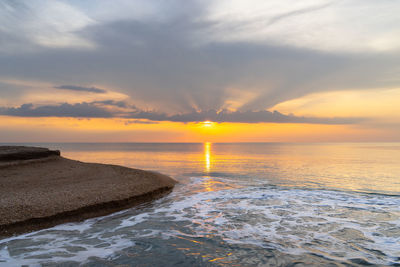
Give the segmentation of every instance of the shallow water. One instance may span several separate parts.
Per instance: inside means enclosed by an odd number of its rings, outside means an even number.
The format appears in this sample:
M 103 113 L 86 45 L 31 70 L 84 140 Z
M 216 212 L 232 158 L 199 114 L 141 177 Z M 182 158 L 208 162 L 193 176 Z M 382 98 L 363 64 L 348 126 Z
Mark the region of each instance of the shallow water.
M 400 265 L 400 143 L 373 144 L 207 144 L 51 144 L 52 148 L 61 148 L 64 156 L 85 161 L 110 163 L 164 172 L 177 178 L 180 182 L 171 194 L 157 201 L 107 216 L 78 223 L 72 223 L 0 241 L 0 266 L 80 266 L 231 266 L 342 265 L 353 266 L 369 264 L 380 265 Z

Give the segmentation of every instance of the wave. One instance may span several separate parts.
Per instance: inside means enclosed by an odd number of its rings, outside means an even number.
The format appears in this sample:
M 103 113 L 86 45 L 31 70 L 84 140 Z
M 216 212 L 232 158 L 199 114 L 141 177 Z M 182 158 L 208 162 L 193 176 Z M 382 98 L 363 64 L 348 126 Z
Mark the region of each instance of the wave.
M 351 192 L 287 187 L 267 184 L 263 181 L 248 181 L 211 177 L 194 177 L 189 182 L 178 185 L 172 194 L 156 202 L 108 216 L 77 223 L 61 225 L 53 228 L 0 241 L 0 264 L 29 264 L 72 261 L 79 262 L 92 261 L 94 256 L 115 263 L 124 256 L 139 257 L 134 249 L 150 251 L 152 255 L 163 255 L 162 248 L 188 255 L 202 255 L 211 260 L 220 258 L 221 253 L 237 255 L 231 261 L 236 262 L 249 256 L 252 251 L 258 251 L 259 256 L 253 259 L 255 263 L 260 263 L 265 253 L 273 251 L 299 259 L 318 257 L 328 262 L 342 262 L 350 264 L 400 264 L 400 198 L 383 194 Z

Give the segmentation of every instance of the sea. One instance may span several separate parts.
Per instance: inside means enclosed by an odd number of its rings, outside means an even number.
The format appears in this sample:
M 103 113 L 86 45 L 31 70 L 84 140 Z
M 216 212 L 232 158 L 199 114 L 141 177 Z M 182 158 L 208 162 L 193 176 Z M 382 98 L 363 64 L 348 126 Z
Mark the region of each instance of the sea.
M 64 157 L 82 161 L 115 164 L 159 172 L 172 176 L 179 182 L 171 193 L 155 201 L 105 216 L 62 225 L 0 240 L 0 266 L 220 266 L 361 266 L 365 265 L 384 266 L 400 266 L 400 143 L 187 143 L 67 143 L 63 144 L 27 144 L 61 150 Z

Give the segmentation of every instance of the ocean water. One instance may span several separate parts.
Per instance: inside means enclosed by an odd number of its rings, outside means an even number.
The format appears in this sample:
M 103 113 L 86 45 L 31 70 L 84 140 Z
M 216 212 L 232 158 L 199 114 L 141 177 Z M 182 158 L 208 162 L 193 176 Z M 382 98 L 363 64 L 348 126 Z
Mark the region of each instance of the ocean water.
M 291 144 L 252 143 L 248 144 L 128 144 L 35 144 L 61 149 L 63 156 L 83 161 L 109 163 L 156 171 L 171 175 L 180 182 L 170 194 L 156 201 L 106 216 L 80 222 L 64 224 L 48 229 L 0 240 L 0 266 L 240 266 L 303 266 L 308 265 L 331 266 L 387 265 L 400 266 L 400 143 Z

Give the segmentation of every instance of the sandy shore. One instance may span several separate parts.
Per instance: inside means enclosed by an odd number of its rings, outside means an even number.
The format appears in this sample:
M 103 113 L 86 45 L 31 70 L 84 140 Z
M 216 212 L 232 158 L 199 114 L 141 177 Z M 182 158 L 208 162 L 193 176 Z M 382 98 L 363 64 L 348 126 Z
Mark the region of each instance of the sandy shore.
M 176 183 L 174 179 L 161 174 L 119 166 L 81 162 L 68 159 L 55 155 L 51 155 L 45 158 L 0 162 L 0 237 L 4 237 L 19 233 L 45 228 L 66 222 L 75 221 L 108 214 L 147 201 L 155 199 L 170 191 Z

